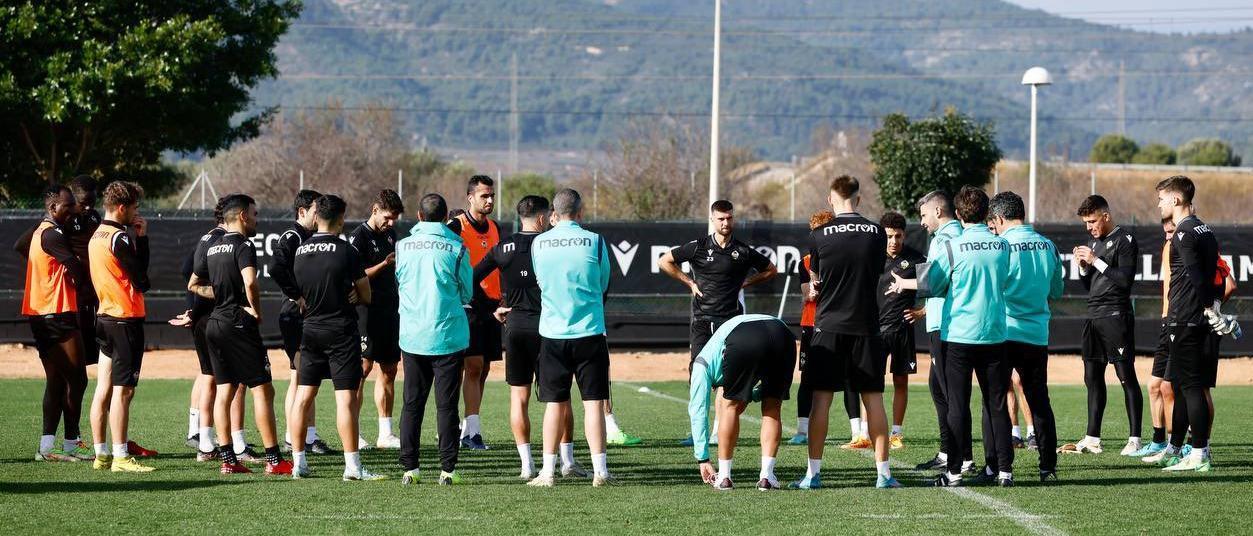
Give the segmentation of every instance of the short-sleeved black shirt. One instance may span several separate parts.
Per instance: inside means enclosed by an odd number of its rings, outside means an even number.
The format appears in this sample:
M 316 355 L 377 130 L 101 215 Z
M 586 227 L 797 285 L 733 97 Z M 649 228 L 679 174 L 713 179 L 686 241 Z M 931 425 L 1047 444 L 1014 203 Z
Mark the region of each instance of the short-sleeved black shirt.
M 1195 216 L 1191 216 L 1178 223 L 1170 251 L 1170 263 L 1171 275 L 1168 296 L 1168 315 L 1171 325 L 1203 325 L 1206 321 L 1202 310 L 1213 305 L 1213 301 L 1220 296 L 1215 282 L 1219 254 L 1216 238 L 1208 226 Z
M 368 268 L 379 264 L 390 254 L 395 252 L 396 233 L 393 228 L 383 232 L 376 232 L 363 222 L 349 235 L 347 240 L 357 251 L 358 259 L 362 266 Z M 370 279 L 372 298 L 369 308 L 373 310 L 384 308 L 396 310 L 399 302 L 398 289 L 394 265 L 383 269 Z
M 207 257 L 209 247 L 214 246 L 226 232 L 221 226 L 214 228 L 201 237 L 196 246 L 193 256 L 193 273 L 202 280 L 209 280 Z M 210 314 L 215 306 L 215 300 L 201 297 L 196 295 L 193 301 L 191 316 L 193 320 Z
M 318 233 L 303 242 L 296 250 L 294 260 L 294 278 L 305 300 L 304 323 L 305 329 L 345 330 L 355 326 L 358 314 L 348 298 L 356 282 L 366 275 L 356 249 L 343 239 L 331 234 Z
M 886 234 L 881 226 L 856 213 L 838 214 L 829 224 L 813 230 L 809 237 L 809 249 L 811 268 L 817 275 L 819 287 L 815 325 L 817 331 L 864 336 L 879 334 L 878 281 L 883 272 L 886 260 Z
M 246 292 L 241 271 L 249 267 L 257 268 L 256 255 L 253 243 L 249 238 L 235 232 L 226 232 L 214 244 L 208 247 L 206 253 L 207 274 L 213 288 L 215 300 L 215 305 L 211 317 L 235 323 L 244 313 L 242 308 L 250 305 Z
M 705 320 L 724 319 L 745 313 L 741 293 L 744 282 L 752 270 L 763 271 L 769 267 L 770 260 L 752 247 L 732 237 L 725 248 L 720 246 L 712 234 L 672 249 L 671 253 L 676 263 L 688 262 L 692 270 L 692 278 L 697 284 L 703 296 L 692 296 L 692 315 L 694 320 Z
M 531 246 L 534 239 L 540 233 L 523 231 L 504 239 L 490 250 L 486 256 L 474 267 L 474 281 L 475 287 L 496 269 L 500 270 L 502 284 L 503 306 L 513 308 L 505 320 L 511 328 L 538 330 L 541 305 L 541 296 L 532 265 Z
M 294 301 L 300 298 L 300 291 L 294 280 L 292 270 L 295 251 L 305 240 L 312 236 L 313 231 L 305 228 L 297 222 L 293 222 L 290 228 L 282 233 L 274 248 L 269 269 L 269 274 L 287 298 Z
M 904 246 L 900 253 L 895 257 L 885 259 L 884 273 L 879 277 L 877 299 L 880 313 L 879 326 L 881 331 L 890 331 L 910 327 L 904 316 L 904 310 L 914 308 L 917 300 L 915 291 L 911 290 L 887 295 L 886 291 L 895 279 L 892 274 L 898 275 L 904 279 L 916 279 L 916 265 L 925 262 L 925 256 L 916 250 L 908 246 Z

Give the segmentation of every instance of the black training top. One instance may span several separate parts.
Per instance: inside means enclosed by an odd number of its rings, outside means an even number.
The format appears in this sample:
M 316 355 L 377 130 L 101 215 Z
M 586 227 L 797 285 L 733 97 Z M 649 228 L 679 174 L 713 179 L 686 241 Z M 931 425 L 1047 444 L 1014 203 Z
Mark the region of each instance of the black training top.
M 347 240 L 356 250 L 359 261 L 364 268 L 372 267 L 384 261 L 387 256 L 395 252 L 396 234 L 394 228 L 384 232 L 376 232 L 363 222 L 349 235 Z M 370 280 L 372 299 L 369 306 L 370 310 L 387 309 L 398 315 L 398 290 L 394 264 L 376 273 Z
M 212 229 L 200 238 L 192 255 L 192 272 L 202 279 L 208 280 L 207 255 L 209 247 L 214 246 L 227 231 L 219 226 Z M 201 297 L 193 293 L 194 298 L 191 309 L 191 318 L 195 320 L 211 313 L 215 306 L 215 300 Z
M 1088 246 L 1100 262 L 1086 268 L 1080 277 L 1085 286 L 1089 290 L 1088 309 L 1090 317 L 1101 317 L 1132 313 L 1131 293 L 1138 262 L 1138 244 L 1130 233 L 1118 226 L 1102 237 L 1089 242 Z
M 304 323 L 305 329 L 349 330 L 356 325 L 357 313 L 349 298 L 356 281 L 366 277 L 358 252 L 346 241 L 329 233 L 316 233 L 296 249 L 294 261 L 294 278 L 305 300 Z
M 817 276 L 819 287 L 815 331 L 865 336 L 879 334 L 878 281 L 884 269 L 886 256 L 886 234 L 882 227 L 856 213 L 844 213 L 838 215 L 828 224 L 813 230 L 808 238 L 811 269 Z
M 215 305 L 210 317 L 234 323 L 246 315 L 242 308 L 250 305 L 247 295 L 241 271 L 250 267 L 256 268 L 256 255 L 253 243 L 250 239 L 237 232 L 226 232 L 215 243 L 207 248 L 206 261 L 208 278 L 212 285 L 215 299 Z
M 899 293 L 885 294 L 887 289 L 895 280 L 892 274 L 898 275 L 904 279 L 916 279 L 916 265 L 925 262 L 925 256 L 916 250 L 908 246 L 904 246 L 900 253 L 894 258 L 885 258 L 884 273 L 879 277 L 877 297 L 880 315 L 879 320 L 880 330 L 885 332 L 911 327 L 904 317 L 905 310 L 915 308 L 917 300 L 915 290 L 907 290 Z
M 1218 244 L 1210 228 L 1195 216 L 1190 216 L 1178 223 L 1170 251 L 1170 278 L 1168 316 L 1171 325 L 1203 325 L 1206 321 L 1202 310 L 1213 305 L 1214 300 L 1221 296 L 1215 283 L 1218 260 Z
M 770 260 L 752 247 L 732 237 L 725 248 L 720 246 L 712 234 L 674 248 L 671 252 L 675 262 L 680 264 L 686 262 L 691 265 L 692 276 L 703 296 L 692 296 L 692 316 L 694 320 L 726 319 L 745 312 L 741 294 L 744 282 L 752 270 L 763 271 L 769 267 Z
M 300 290 L 294 279 L 292 270 L 295 251 L 305 240 L 312 236 L 313 231 L 305 228 L 297 222 L 293 222 L 291 227 L 281 235 L 274 249 L 269 270 L 269 274 L 286 297 L 294 301 L 301 297 Z
M 496 269 L 500 269 L 502 289 L 502 304 L 513 309 L 506 318 L 507 325 L 512 328 L 538 330 L 541 301 L 541 296 L 532 265 L 531 246 L 534 239 L 539 233 L 522 231 L 504 239 L 490 250 L 487 254 L 474 268 L 474 283 L 475 287 Z

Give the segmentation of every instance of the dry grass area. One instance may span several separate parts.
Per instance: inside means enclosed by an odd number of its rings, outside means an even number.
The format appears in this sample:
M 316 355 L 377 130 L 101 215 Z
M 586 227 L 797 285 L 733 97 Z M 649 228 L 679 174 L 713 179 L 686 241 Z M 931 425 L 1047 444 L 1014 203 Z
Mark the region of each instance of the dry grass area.
M 1248 204 L 1253 198 L 1253 174 L 1245 173 L 1201 171 L 1190 171 L 1186 173 L 1197 185 L 1196 201 L 1199 213 L 1206 222 L 1232 224 L 1253 224 L 1253 211 L 1248 210 Z M 1096 169 L 1096 192 L 1107 198 L 1120 221 L 1143 224 L 1159 222 L 1159 215 L 1156 206 L 1156 183 L 1169 176 L 1170 172 L 1114 169 Z M 1039 220 L 1049 222 L 1074 222 L 1076 208 L 1091 191 L 1092 171 L 1081 164 L 1062 165 L 1046 164 L 1040 168 L 1037 180 L 1040 196 L 1037 206 Z M 1028 166 L 1023 162 L 1002 161 L 998 166 L 1000 191 L 1011 190 L 1025 195 L 1028 190 Z

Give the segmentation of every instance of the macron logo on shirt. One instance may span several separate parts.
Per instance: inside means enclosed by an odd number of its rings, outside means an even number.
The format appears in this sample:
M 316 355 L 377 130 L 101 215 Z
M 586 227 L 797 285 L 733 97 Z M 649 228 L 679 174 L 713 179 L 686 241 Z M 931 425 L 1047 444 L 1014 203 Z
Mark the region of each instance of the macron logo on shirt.
M 823 229 L 823 235 L 825 236 L 837 233 L 859 232 L 862 233 L 878 233 L 878 227 L 871 224 L 853 223 L 855 224 L 841 224 L 829 226 Z
M 234 244 L 222 244 L 208 248 L 207 253 L 208 256 L 224 253 L 232 253 L 234 248 Z
M 450 252 L 454 251 L 452 243 L 443 241 L 433 240 L 423 240 L 419 241 L 402 242 L 403 249 L 408 250 L 438 250 Z
M 1005 247 L 1005 242 L 1001 241 L 989 241 L 987 242 L 969 242 L 961 243 L 959 247 L 960 251 L 965 252 L 976 251 L 1003 250 Z
M 592 242 L 591 238 L 585 237 L 574 237 L 570 238 L 547 238 L 539 241 L 538 246 L 543 248 L 584 247 L 592 247 Z
M 314 243 L 308 243 L 301 246 L 296 250 L 296 255 L 300 255 L 304 254 L 317 252 L 318 253 L 332 252 L 336 251 L 336 244 L 327 242 L 316 242 Z

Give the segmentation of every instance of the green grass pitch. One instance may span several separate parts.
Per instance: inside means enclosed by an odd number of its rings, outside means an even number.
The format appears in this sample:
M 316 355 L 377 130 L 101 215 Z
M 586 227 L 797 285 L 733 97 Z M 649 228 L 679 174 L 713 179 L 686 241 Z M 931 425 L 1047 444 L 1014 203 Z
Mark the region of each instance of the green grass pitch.
M 1217 410 L 1213 473 L 1168 474 L 1116 454 L 1125 438 L 1125 415 L 1117 391 L 1112 388 L 1105 421 L 1106 453 L 1098 456 L 1064 456 L 1060 462 L 1061 483 L 1045 488 L 1035 483 L 1036 453 L 1019 450 L 1016 463 L 1018 488 L 973 487 L 959 493 L 922 486 L 925 475 L 901 469 L 895 471 L 907 489 L 873 490 L 873 467 L 867 455 L 828 447 L 824 467 L 826 490 L 760 493 L 753 488 L 759 466 L 756 422 L 746 422 L 734 472 L 739 489 L 720 494 L 699 483 L 690 450 L 676 444 L 687 433 L 682 383 L 647 383 L 654 394 L 638 392 L 642 384 L 615 383 L 615 405 L 620 421 L 628 431 L 646 438 L 645 446 L 610 449 L 609 464 L 623 486 L 594 490 L 588 481 L 560 481 L 555 489 L 530 489 L 517 481 L 518 459 L 507 429 L 507 387 L 501 383 L 489 383 L 483 421 L 490 452 L 462 452 L 459 468 L 468 484 L 446 489 L 433 484 L 434 473 L 424 469 L 420 486 L 400 487 L 394 451 L 365 451 L 366 466 L 394 477 L 383 482 L 341 483 L 342 456 L 310 457 L 315 478 L 299 481 L 255 475 L 221 476 L 215 464 L 200 464 L 183 444 L 189 381 L 142 381 L 134 406 L 133 438 L 163 453 L 153 463 L 159 471 L 141 476 L 92 471 L 89 463 L 53 464 L 34 462 L 42 381 L 6 380 L 0 386 L 0 524 L 10 534 L 141 532 L 145 534 L 410 533 L 507 534 L 690 533 L 904 533 L 1052 534 L 1207 533 L 1246 533 L 1253 502 L 1253 428 L 1242 425 L 1253 412 L 1253 387 L 1224 387 L 1213 392 Z M 892 453 L 899 463 L 911 465 L 930 458 L 937 448 L 933 408 L 924 387 L 914 387 L 905 428 L 907 449 Z M 1062 440 L 1081 437 L 1086 405 L 1082 387 L 1062 386 L 1052 389 Z M 779 455 L 778 477 L 787 482 L 804 472 L 805 448 L 784 445 Z M 335 445 L 332 391 L 327 383 L 319 400 L 319 429 Z M 436 467 L 432 416 L 424 436 L 423 464 Z M 363 435 L 375 438 L 375 411 L 369 401 L 363 413 Z M 847 439 L 841 410 L 834 408 L 833 442 Z M 590 468 L 586 446 L 580 441 L 575 455 Z M 785 404 L 785 428 L 793 425 L 794 404 Z M 539 408 L 531 409 L 538 434 Z M 260 443 L 250 423 L 249 441 Z

